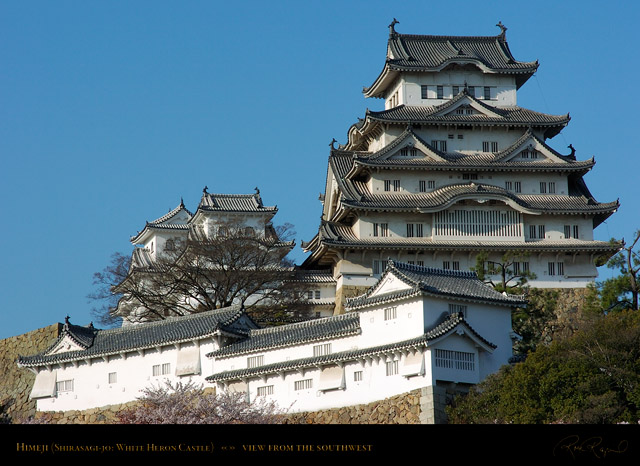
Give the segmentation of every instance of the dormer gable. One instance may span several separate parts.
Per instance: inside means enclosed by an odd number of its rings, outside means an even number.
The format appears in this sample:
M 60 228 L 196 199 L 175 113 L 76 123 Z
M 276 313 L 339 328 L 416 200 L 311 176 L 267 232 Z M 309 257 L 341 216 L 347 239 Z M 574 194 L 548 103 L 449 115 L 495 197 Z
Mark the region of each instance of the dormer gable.
M 556 163 L 569 163 L 570 160 L 575 160 L 574 151 L 568 156 L 564 156 L 553 149 L 538 137 L 530 130 L 529 130 L 511 146 L 500 153 L 496 154 L 496 160 L 503 162 L 515 162 Z
M 409 284 L 404 280 L 394 273 L 393 270 L 389 270 L 381 279 L 376 285 L 373 289 L 369 297 L 373 298 L 377 296 L 389 293 L 413 289 L 414 287 Z
M 62 331 L 58 339 L 49 349 L 43 353 L 47 356 L 70 352 L 77 351 L 83 351 L 92 346 L 97 331 L 91 323 L 86 327 L 71 324 L 69 321 L 69 317 L 66 317 L 64 326 L 62 327 Z
M 422 160 L 437 161 L 442 162 L 446 160 L 439 151 L 430 145 L 414 132 L 412 127 L 408 126 L 406 130 L 397 138 L 391 143 L 379 151 L 374 153 L 368 157 L 371 160 L 381 161 L 386 160 Z
M 452 116 L 461 117 L 471 115 L 482 115 L 488 118 L 502 118 L 504 117 L 489 106 L 480 102 L 469 94 L 466 88 L 449 102 L 445 103 L 433 113 L 433 117 L 446 116 Z

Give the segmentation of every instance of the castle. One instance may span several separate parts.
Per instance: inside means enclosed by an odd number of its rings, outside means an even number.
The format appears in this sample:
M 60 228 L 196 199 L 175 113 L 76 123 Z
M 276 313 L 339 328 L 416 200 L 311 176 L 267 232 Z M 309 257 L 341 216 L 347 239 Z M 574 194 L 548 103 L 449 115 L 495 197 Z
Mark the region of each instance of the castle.
M 618 202 L 597 203 L 581 178 L 594 166 L 594 160 L 578 161 L 574 150 L 564 156 L 546 144 L 569 123 L 569 115 L 548 115 L 517 106 L 517 91 L 536 71 L 539 63 L 515 61 L 506 42 L 506 29 L 501 23 L 498 36 L 480 37 L 431 36 L 398 34 L 395 20 L 390 25 L 385 65 L 371 86 L 364 89 L 365 97 L 385 99 L 385 110 L 369 112 L 349 129 L 347 143 L 331 146 L 321 220 L 317 236 L 301 245 L 310 254 L 297 271 L 309 288 L 309 300 L 317 309 L 316 319 L 272 328 L 259 328 L 240 305 L 146 323 L 141 307 L 132 300 L 122 300 L 117 311 L 127 325 L 109 331 L 75 325 L 67 320 L 56 344 L 40 354 L 20 358 L 19 364 L 38 373 L 32 393 L 40 410 L 82 409 L 133 400 L 149 383 L 190 379 L 223 390 L 244 392 L 249 400 L 262 395 L 296 411 L 308 411 L 375 401 L 419 388 L 469 387 L 507 363 L 512 355 L 511 309 L 526 304 L 521 296 L 499 293 L 468 270 L 477 264 L 477 256 L 496 263 L 510 253 L 510 274 L 543 288 L 584 287 L 596 278 L 596 259 L 613 255 L 619 246 L 594 240 L 593 230 L 618 208 Z M 252 234 L 273 235 L 269 222 L 278 209 L 264 205 L 257 189 L 255 195 L 213 195 L 205 191 L 195 214 L 181 204 L 134 235 L 133 267 L 151 267 L 163 251 L 173 249 L 176 241 L 190 234 L 219 235 L 230 217 L 239 218 Z M 285 241 L 278 246 L 285 252 L 294 245 Z M 424 422 L 440 422 L 434 415 Z

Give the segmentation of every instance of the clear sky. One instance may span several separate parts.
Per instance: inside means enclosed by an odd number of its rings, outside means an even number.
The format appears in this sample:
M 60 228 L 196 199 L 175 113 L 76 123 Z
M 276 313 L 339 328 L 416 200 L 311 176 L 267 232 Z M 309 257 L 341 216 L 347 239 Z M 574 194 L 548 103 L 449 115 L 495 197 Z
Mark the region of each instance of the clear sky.
M 640 227 L 640 168 L 637 139 L 640 126 L 637 80 L 639 65 L 638 25 L 640 10 L 637 2 L 555 1 L 518 2 L 336 1 L 116 1 L 0 1 L 0 192 L 2 203 L 0 239 L 5 248 L 0 271 L 0 340 L 61 321 L 69 314 L 73 323 L 87 325 L 92 319 L 86 295 L 92 291 L 92 274 L 106 266 L 113 251 L 131 252 L 129 238 L 149 222 L 178 206 L 182 197 L 188 209 L 195 211 L 204 186 L 217 193 L 250 193 L 259 186 L 265 204 L 279 206 L 276 223 L 292 222 L 297 230 L 295 261 L 305 260 L 299 242 L 311 239 L 317 231 L 322 208 L 317 195 L 324 191 L 329 145 L 333 137 L 344 144 L 348 128 L 369 109 L 383 109 L 383 101 L 364 99 L 361 87 L 370 85 L 383 67 L 389 23 L 397 17 L 399 33 L 446 35 L 496 35 L 498 20 L 507 26 L 507 40 L 516 60 L 540 60 L 540 69 L 519 92 L 518 105 L 550 114 L 571 114 L 570 126 L 548 143 L 563 154 L 571 142 L 580 161 L 595 156 L 596 166 L 584 179 L 598 201 L 621 200 L 621 209 L 595 231 L 597 239 L 628 238 Z

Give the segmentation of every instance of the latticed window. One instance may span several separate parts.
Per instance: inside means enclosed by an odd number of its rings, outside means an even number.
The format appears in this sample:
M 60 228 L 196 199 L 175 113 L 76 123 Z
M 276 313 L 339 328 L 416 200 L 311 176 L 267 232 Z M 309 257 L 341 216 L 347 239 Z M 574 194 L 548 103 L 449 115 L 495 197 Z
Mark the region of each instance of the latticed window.
M 302 380 L 296 381 L 294 383 L 294 390 L 298 391 L 301 390 L 311 389 L 313 385 L 313 380 L 311 379 L 306 379 Z
M 331 353 L 331 343 L 327 343 L 325 344 L 317 345 L 313 346 L 313 355 L 314 357 L 327 355 Z
M 165 364 L 157 365 L 153 365 L 152 368 L 152 375 L 154 376 L 169 375 L 171 371 L 170 366 L 171 368 L 170 363 L 163 363 Z
M 264 364 L 264 355 L 260 355 L 258 356 L 248 357 L 247 360 L 247 367 L 250 368 L 254 368 L 260 366 Z
M 73 378 L 68 380 L 58 381 L 56 383 L 56 391 L 59 392 L 66 392 L 73 391 L 74 389 L 74 382 Z
M 469 210 L 458 209 L 445 211 L 434 213 L 434 235 L 439 236 L 470 237 L 518 237 L 522 236 L 521 216 L 519 212 L 513 211 L 491 210 Z
M 467 306 L 465 305 L 456 304 L 450 303 L 448 306 L 449 310 L 449 314 L 455 314 L 462 313 L 465 318 L 466 318 L 467 312 Z
M 384 237 L 388 236 L 388 223 L 374 223 L 373 226 L 373 236 L 377 236 Z
M 394 307 L 385 308 L 384 311 L 384 321 L 396 319 L 397 317 L 397 307 L 393 306 Z
M 398 360 L 393 360 L 395 361 L 388 361 L 385 363 L 386 369 L 386 376 L 390 376 L 398 374 L 398 370 L 399 366 Z
M 498 152 L 498 142 L 496 141 L 485 141 L 481 144 L 483 144 L 483 152 Z
M 433 140 L 432 139 L 431 144 L 434 148 L 444 152 L 448 151 L 447 150 L 447 141 L 445 140 Z
M 407 231 L 407 237 L 413 237 L 414 235 L 414 224 L 408 224 L 406 225 Z
M 545 237 L 546 232 L 545 231 L 545 225 L 538 225 L 538 236 L 540 239 L 544 239 Z
M 362 381 L 363 379 L 363 371 L 355 371 L 354 374 L 354 380 L 355 382 Z
M 462 370 L 471 371 L 475 370 L 475 354 L 473 353 L 464 352 L 440 349 L 435 349 L 435 366 L 448 369 Z
M 257 387 L 257 395 L 260 396 L 264 396 L 273 395 L 274 391 L 274 385 L 271 385 L 267 386 Z

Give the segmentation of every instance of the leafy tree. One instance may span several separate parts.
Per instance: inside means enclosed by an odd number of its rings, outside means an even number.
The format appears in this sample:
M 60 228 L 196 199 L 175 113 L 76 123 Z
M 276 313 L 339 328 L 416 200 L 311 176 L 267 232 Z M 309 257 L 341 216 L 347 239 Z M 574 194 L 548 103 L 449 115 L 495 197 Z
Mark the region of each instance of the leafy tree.
M 479 278 L 492 286 L 497 290 L 501 292 L 514 293 L 520 293 L 523 286 L 530 280 L 536 278 L 536 275 L 527 268 L 523 267 L 522 263 L 527 261 L 529 253 L 521 251 L 508 251 L 501 256 L 500 260 L 496 261 L 489 259 L 489 253 L 485 251 L 476 256 L 476 265 L 471 269 L 477 273 Z M 498 280 L 494 282 L 494 276 L 498 276 Z
M 281 409 L 274 403 L 261 398 L 253 402 L 247 402 L 245 393 L 228 393 L 216 394 L 190 382 L 186 383 L 179 382 L 174 385 L 167 381 L 165 385 L 154 386 L 145 389 L 137 405 L 118 413 L 119 422 L 123 424 L 278 424 L 283 422 L 286 411 Z
M 164 319 L 171 316 L 180 316 L 229 306 L 233 304 L 245 305 L 260 320 L 268 307 L 268 314 L 307 314 L 308 303 L 303 293 L 303 285 L 295 279 L 295 266 L 286 256 L 293 243 L 286 240 L 294 234 L 291 224 L 276 228 L 269 224 L 265 225 L 264 232 L 258 232 L 239 223 L 230 223 L 218 228 L 219 234 L 210 237 L 195 229 L 191 231 L 186 239 L 172 242 L 171 247 L 153 254 L 142 248 L 135 249 L 130 261 L 121 254 L 114 255 L 111 264 L 102 272 L 94 275 L 94 282 L 99 289 L 92 297 L 102 301 L 96 312 L 103 322 L 121 317 L 141 321 Z
M 451 423 L 598 423 L 637 422 L 640 415 L 640 315 L 628 311 L 602 316 L 588 324 L 569 338 L 546 346 L 540 346 L 521 363 L 504 367 L 471 390 L 469 395 L 457 398 L 448 412 Z
M 556 312 L 557 300 L 559 292 L 556 290 L 547 290 L 531 288 L 525 288 L 525 294 L 527 301 L 527 306 L 516 308 L 512 313 L 512 322 L 513 330 L 523 338 L 514 344 L 514 352 L 517 354 L 526 354 L 536 349 L 539 344 L 543 343 L 545 338 L 549 332 L 549 326 L 556 318 Z

